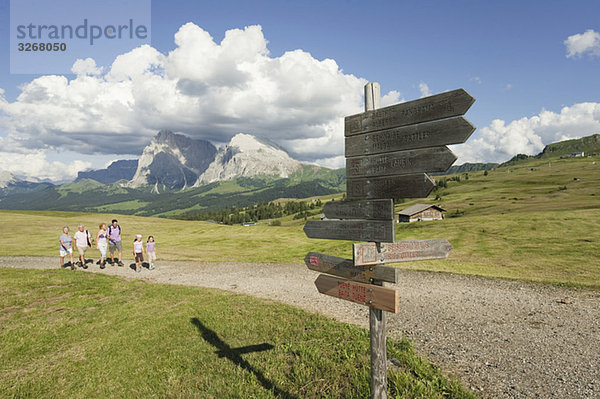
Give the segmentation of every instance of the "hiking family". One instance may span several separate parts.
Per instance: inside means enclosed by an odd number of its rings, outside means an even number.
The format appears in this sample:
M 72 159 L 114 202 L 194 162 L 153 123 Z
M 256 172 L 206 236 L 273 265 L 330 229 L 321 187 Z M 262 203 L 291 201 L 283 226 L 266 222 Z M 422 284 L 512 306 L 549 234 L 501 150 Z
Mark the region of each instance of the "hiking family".
M 93 245 L 94 241 L 92 236 L 83 224 L 79 224 L 77 233 L 76 231 L 71 238 L 69 231 L 69 227 L 65 226 L 59 240 L 60 267 L 64 269 L 65 265 L 64 259 L 68 255 L 70 259 L 70 269 L 75 271 L 76 265 L 84 269 L 88 268 L 85 256 L 86 250 Z M 124 266 L 122 259 L 123 248 L 121 227 L 114 218 L 108 228 L 105 223 L 101 223 L 95 238 L 96 247 L 99 251 L 101 256 L 98 263 L 103 270 L 107 262 L 114 266 L 116 264 L 121 267 Z M 149 235 L 144 246 L 142 234 L 137 234 L 133 243 L 133 254 L 135 261 L 136 272 L 140 272 L 144 261 L 144 253 L 149 263 L 147 268 L 152 271 L 155 267 L 154 263 L 156 259 L 156 245 L 154 241 L 154 237 Z M 77 262 L 74 262 L 73 246 L 77 249 L 79 257 Z M 107 258 L 107 250 L 111 258 Z M 115 253 L 118 257 L 115 263 Z

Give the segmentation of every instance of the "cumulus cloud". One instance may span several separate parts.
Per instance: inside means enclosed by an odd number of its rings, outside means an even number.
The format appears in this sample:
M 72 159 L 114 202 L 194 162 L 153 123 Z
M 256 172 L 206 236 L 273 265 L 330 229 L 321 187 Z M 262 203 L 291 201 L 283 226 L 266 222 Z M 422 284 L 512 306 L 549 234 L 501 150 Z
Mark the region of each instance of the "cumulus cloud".
M 576 34 L 568 37 L 564 42 L 567 52 L 566 57 L 571 58 L 580 57 L 587 53 L 592 56 L 600 56 L 600 33 L 588 28 L 588 30 L 582 34 Z
M 588 102 L 562 108 L 559 113 L 543 110 L 539 114 L 529 118 L 524 118 L 507 123 L 499 119 L 495 120 L 488 126 L 482 128 L 465 144 L 453 146 L 452 150 L 459 158 L 457 164 L 468 162 L 503 162 L 518 154 L 534 155 L 542 151 L 545 145 L 555 142 L 587 136 L 600 132 L 600 103 L 594 103 Z
M 48 180 L 56 182 L 63 182 L 73 180 L 79 171 L 87 169 L 91 167 L 91 163 L 78 160 L 72 161 L 68 163 L 56 161 L 48 161 L 46 152 L 43 150 L 31 150 L 21 147 L 10 139 L 0 137 L 0 170 L 6 170 L 11 172 L 18 177 L 30 180 Z
M 318 60 L 303 50 L 289 51 L 278 57 L 271 57 L 260 25 L 228 30 L 220 43 L 215 42 L 209 33 L 193 23 L 187 23 L 179 28 L 174 37 L 176 48 L 165 55 L 147 44 L 120 55 L 107 67 L 98 66 L 93 59 L 77 60 L 73 66 L 74 79 L 56 75 L 41 76 L 23 85 L 16 101 L 9 102 L 0 94 L 0 131 L 19 142 L 20 147 L 34 151 L 59 149 L 87 154 L 138 154 L 159 129 L 168 129 L 219 144 L 227 141 L 240 131 L 271 139 L 302 160 L 312 162 L 336 157 L 343 153 L 343 117 L 363 111 L 363 90 L 366 80 L 343 72 L 333 59 Z M 400 93 L 393 91 L 382 96 L 382 103 L 388 105 L 400 99 Z
M 420 81 L 419 88 L 421 94 L 421 98 L 431 96 L 431 92 L 429 86 L 425 83 Z

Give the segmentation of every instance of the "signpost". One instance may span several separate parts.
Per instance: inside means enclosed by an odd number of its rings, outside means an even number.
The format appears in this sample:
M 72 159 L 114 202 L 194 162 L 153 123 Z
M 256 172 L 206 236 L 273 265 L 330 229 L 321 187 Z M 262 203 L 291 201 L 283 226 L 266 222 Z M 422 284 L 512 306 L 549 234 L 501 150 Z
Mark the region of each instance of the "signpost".
M 363 113 L 345 117 L 345 136 L 349 136 L 374 131 L 396 127 L 409 125 L 463 115 L 476 100 L 463 89 L 458 89 L 451 91 L 435 95 L 412 101 L 381 108 L 376 107 L 368 109 Z M 379 97 L 378 99 L 372 98 L 379 103 Z
M 375 266 L 366 268 L 357 266 L 353 260 L 313 252 L 309 252 L 305 258 L 305 264 L 311 270 L 346 278 L 356 281 L 365 282 L 371 282 L 376 280 L 393 283 L 398 283 L 398 269 L 393 267 L 381 266 Z
M 373 200 L 346 202 L 328 202 L 324 204 L 323 212 L 326 218 L 333 219 L 359 219 L 382 220 L 394 220 L 394 207 L 393 200 L 389 199 L 382 199 L 380 200 Z
M 346 137 L 345 142 L 345 156 L 348 157 L 376 154 L 402 150 L 443 146 L 449 144 L 457 144 L 465 142 L 470 136 L 474 132 L 475 128 L 471 123 L 462 117 L 454 117 L 456 118 L 445 119 L 389 129 L 358 135 Z
M 373 178 L 347 179 L 347 198 L 350 200 L 388 198 L 415 198 L 426 197 L 435 186 L 434 181 L 424 172 L 419 174 L 414 174 Z
M 305 263 L 309 269 L 323 273 L 316 278 L 315 285 L 320 293 L 361 304 L 369 307 L 371 371 L 371 398 L 383 399 L 387 398 L 385 318 L 383 311 L 398 313 L 398 290 L 384 287 L 384 282 L 396 283 L 398 278 L 397 269 L 383 265 L 386 263 L 446 258 L 453 248 L 447 240 L 441 239 L 395 241 L 395 225 L 393 211 L 393 199 L 426 197 L 436 184 L 426 173 L 446 171 L 457 158 L 445 145 L 465 142 L 475 129 L 467 120 L 461 117 L 475 101 L 467 92 L 461 89 L 379 109 L 380 85 L 373 82 L 365 85 L 365 113 L 345 117 L 347 202 L 326 202 L 323 212 L 327 220 L 308 221 L 304 227 L 307 237 L 314 238 L 359 241 L 368 241 L 353 244 L 353 260 L 311 252 L 306 255 Z
M 357 303 L 369 306 L 373 309 L 379 309 L 394 313 L 398 312 L 398 290 L 381 287 L 377 285 L 367 284 L 341 278 L 333 277 L 321 273 L 315 281 L 315 285 L 320 293 L 351 301 Z
M 373 265 L 385 263 L 426 260 L 433 259 L 446 259 L 452 249 L 452 245 L 445 239 L 429 239 L 427 240 L 414 240 L 400 241 L 392 243 L 382 243 L 378 246 L 374 242 L 353 244 L 353 262 L 355 266 Z
M 376 220 L 324 220 L 320 221 L 307 221 L 304 227 L 305 234 L 310 238 L 331 239 L 355 241 L 363 241 L 394 242 L 395 232 L 395 224 L 393 220 L 382 221 Z
M 402 151 L 381 154 L 349 158 L 346 161 L 346 174 L 348 178 L 367 177 L 375 177 L 393 175 L 411 174 L 422 172 L 442 172 L 447 170 L 454 162 L 457 158 L 446 146 Z

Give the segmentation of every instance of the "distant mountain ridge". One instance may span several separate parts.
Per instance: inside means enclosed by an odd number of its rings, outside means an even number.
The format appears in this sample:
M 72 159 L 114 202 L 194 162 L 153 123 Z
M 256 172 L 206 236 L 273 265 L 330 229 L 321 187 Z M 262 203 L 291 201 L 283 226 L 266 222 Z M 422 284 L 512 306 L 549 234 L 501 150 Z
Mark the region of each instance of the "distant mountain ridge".
M 78 172 L 76 180 L 87 179 L 92 179 L 101 183 L 106 184 L 114 183 L 120 180 L 131 180 L 135 174 L 138 166 L 138 160 L 118 160 L 111 163 L 106 169 L 102 169 Z
M 571 154 L 576 153 L 583 153 L 586 155 L 596 154 L 600 153 L 600 134 L 595 134 L 593 135 L 584 137 L 577 139 L 572 139 L 549 144 L 544 147 L 543 151 L 538 154 L 533 156 L 524 154 L 517 154 L 508 161 L 501 164 L 500 166 L 510 166 L 527 160 L 533 158 L 543 159 L 553 157 L 567 157 Z

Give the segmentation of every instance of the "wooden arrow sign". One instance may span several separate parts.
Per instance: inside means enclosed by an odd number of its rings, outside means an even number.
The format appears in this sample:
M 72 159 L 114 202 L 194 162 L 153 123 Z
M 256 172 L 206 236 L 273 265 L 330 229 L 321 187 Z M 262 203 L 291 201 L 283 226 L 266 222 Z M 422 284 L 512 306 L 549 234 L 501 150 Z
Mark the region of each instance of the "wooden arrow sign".
M 389 199 L 382 199 L 380 200 L 354 201 L 338 201 L 325 203 L 323 210 L 325 217 L 331 219 L 358 219 L 381 220 L 394 220 L 394 207 L 393 200 Z
M 475 130 L 475 127 L 468 121 L 462 117 L 453 118 L 423 123 L 352 136 L 345 139 L 345 153 L 346 157 L 366 155 L 391 152 L 401 150 L 424 148 L 462 143 L 466 141 Z
M 445 239 L 429 239 L 427 240 L 412 240 L 400 241 L 392 243 L 381 243 L 379 251 L 375 243 L 358 243 L 353 245 L 354 265 L 373 265 L 377 264 L 410 261 L 416 261 L 432 259 L 445 259 L 453 248 L 451 244 Z
M 397 283 L 398 279 L 398 268 L 384 266 L 362 267 L 355 266 L 352 260 L 313 252 L 309 252 L 304 259 L 306 266 L 311 270 L 346 278 L 356 281 L 367 282 L 371 282 L 371 279 L 376 280 L 393 283 Z
M 369 177 L 376 177 L 390 175 L 394 175 L 411 174 L 425 172 L 444 172 L 452 165 L 457 158 L 446 146 L 402 151 L 383 154 L 357 157 L 346 159 L 346 174 L 347 178 Z
M 358 241 L 394 242 L 395 232 L 395 225 L 394 221 L 378 221 L 356 220 L 323 220 L 319 221 L 309 221 L 305 224 L 304 229 L 305 234 L 310 238 L 330 239 Z
M 347 179 L 347 198 L 350 200 L 369 199 L 388 198 L 423 198 L 427 196 L 435 186 L 435 182 L 425 173 L 417 174 L 393 176 L 374 178 Z
M 374 308 L 394 313 L 398 313 L 398 294 L 397 290 L 383 287 L 375 285 L 362 283 L 321 274 L 315 281 L 315 285 L 320 293 L 343 299 L 368 306 Z
M 403 126 L 462 115 L 468 110 L 475 100 L 472 96 L 463 89 L 459 89 L 408 102 L 398 104 L 346 117 L 345 120 L 345 135 L 349 136 L 357 134 Z

